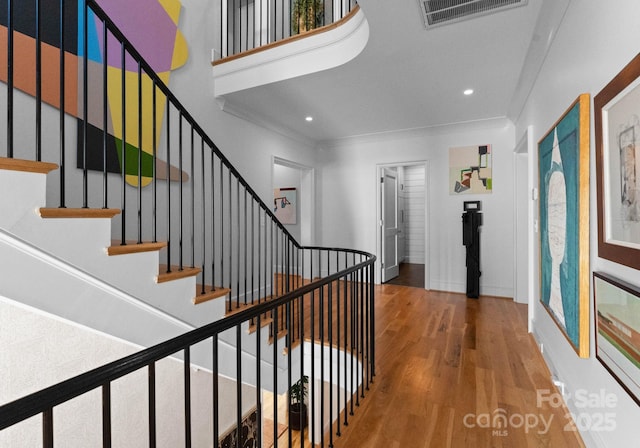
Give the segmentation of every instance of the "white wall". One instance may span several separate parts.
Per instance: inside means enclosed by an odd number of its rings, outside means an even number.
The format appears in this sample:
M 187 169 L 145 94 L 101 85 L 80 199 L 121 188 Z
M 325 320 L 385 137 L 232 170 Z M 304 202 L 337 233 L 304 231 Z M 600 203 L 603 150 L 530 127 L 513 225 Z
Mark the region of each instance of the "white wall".
M 462 243 L 461 217 L 465 200 L 481 200 L 484 214 L 481 242 L 481 293 L 493 295 L 512 297 L 513 291 L 513 187 L 513 171 L 514 127 L 505 120 L 494 120 L 483 123 L 393 134 L 384 134 L 343 141 L 339 144 L 321 151 L 322 171 L 319 182 L 321 198 L 319 224 L 321 245 L 351 247 L 375 253 L 377 249 L 376 193 L 378 186 L 377 164 L 400 165 L 418 161 L 428 161 L 427 184 L 429 208 L 427 262 L 429 266 L 429 289 L 464 292 L 466 288 L 465 252 Z M 485 143 L 492 144 L 494 188 L 493 194 L 450 196 L 448 189 L 448 148 Z
M 522 135 L 528 125 L 533 125 L 535 140 L 539 140 L 577 97 L 582 93 L 590 93 L 593 97 L 638 53 L 640 5 L 636 0 L 620 0 L 613 2 L 576 1 L 572 0 L 568 8 L 524 108 L 516 123 L 518 136 Z M 536 298 L 534 334 L 544 345 L 544 353 L 554 374 L 566 384 L 569 395 L 581 391 L 596 394 L 615 394 L 618 402 L 614 408 L 604 409 L 595 407 L 577 408 L 574 399 L 568 398 L 571 411 L 582 417 L 582 423 L 593 421 L 597 413 L 613 412 L 615 420 L 615 430 L 599 430 L 593 425 L 584 425 L 583 437 L 588 446 L 607 447 L 635 446 L 640 438 L 640 409 L 604 368 L 595 357 L 594 327 L 591 323 L 590 345 L 591 358 L 580 360 Z M 592 271 L 604 271 L 636 285 L 640 284 L 640 272 L 599 258 L 597 251 L 597 219 L 594 134 L 592 117 L 591 122 L 591 157 L 590 258 Z M 593 300 L 591 300 L 590 316 L 593 316 Z

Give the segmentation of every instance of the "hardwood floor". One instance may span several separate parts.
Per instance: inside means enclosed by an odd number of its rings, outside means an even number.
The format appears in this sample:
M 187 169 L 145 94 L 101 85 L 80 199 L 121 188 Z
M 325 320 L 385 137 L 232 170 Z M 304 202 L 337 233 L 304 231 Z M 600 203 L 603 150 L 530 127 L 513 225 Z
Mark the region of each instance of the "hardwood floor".
M 399 268 L 399 275 L 385 284 L 389 284 L 407 286 L 420 288 L 424 288 L 425 282 L 425 271 L 424 273 L 425 266 L 424 264 L 406 263 L 400 263 Z
M 388 284 L 376 287 L 376 376 L 373 384 L 353 416 L 349 416 L 349 426 L 342 429 L 342 437 L 333 438 L 335 448 L 382 447 L 402 448 L 409 447 L 578 447 L 585 446 L 577 433 L 565 430 L 565 424 L 571 427 L 566 407 L 550 407 L 547 401 L 538 404 L 538 394 L 555 393 L 548 370 L 527 329 L 526 307 L 507 299 L 482 297 L 478 300 L 467 299 L 465 295 L 431 291 Z

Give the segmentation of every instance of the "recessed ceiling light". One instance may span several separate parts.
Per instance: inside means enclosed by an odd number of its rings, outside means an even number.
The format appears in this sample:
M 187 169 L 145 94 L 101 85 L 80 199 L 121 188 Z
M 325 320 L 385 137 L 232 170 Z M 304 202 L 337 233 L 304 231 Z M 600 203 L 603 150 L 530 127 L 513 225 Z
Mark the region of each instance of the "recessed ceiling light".
M 313 121 L 313 117 L 312 116 L 308 116 L 304 119 L 308 122 L 309 122 Z
M 468 96 L 469 95 L 473 94 L 474 92 L 474 90 L 472 89 L 465 89 L 463 93 Z

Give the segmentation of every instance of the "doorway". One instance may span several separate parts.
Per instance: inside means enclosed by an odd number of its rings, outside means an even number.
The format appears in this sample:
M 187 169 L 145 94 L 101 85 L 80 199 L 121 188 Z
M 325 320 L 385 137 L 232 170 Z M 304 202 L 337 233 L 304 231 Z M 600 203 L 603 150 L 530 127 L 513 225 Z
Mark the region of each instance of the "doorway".
M 283 188 L 295 189 L 297 199 L 296 216 L 295 223 L 285 224 L 285 227 L 302 246 L 315 244 L 314 212 L 315 210 L 315 174 L 314 169 L 300 164 L 276 157 L 273 157 L 272 185 L 272 189 Z
M 428 289 L 428 250 L 427 187 L 427 162 L 418 162 L 387 164 L 377 166 L 379 176 L 378 201 L 378 226 L 379 232 L 378 245 L 380 282 L 384 283 Z M 390 265 L 396 264 L 395 275 L 389 275 L 395 271 L 389 269 Z

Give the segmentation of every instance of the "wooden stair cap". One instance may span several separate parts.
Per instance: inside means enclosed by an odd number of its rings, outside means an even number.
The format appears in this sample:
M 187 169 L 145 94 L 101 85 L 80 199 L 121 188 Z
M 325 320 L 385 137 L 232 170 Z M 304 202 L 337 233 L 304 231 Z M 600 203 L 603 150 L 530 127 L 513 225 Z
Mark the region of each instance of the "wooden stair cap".
M 34 161 L 10 158 L 0 157 L 0 169 L 35 173 L 46 174 L 54 170 L 58 169 L 58 165 L 54 163 Z

